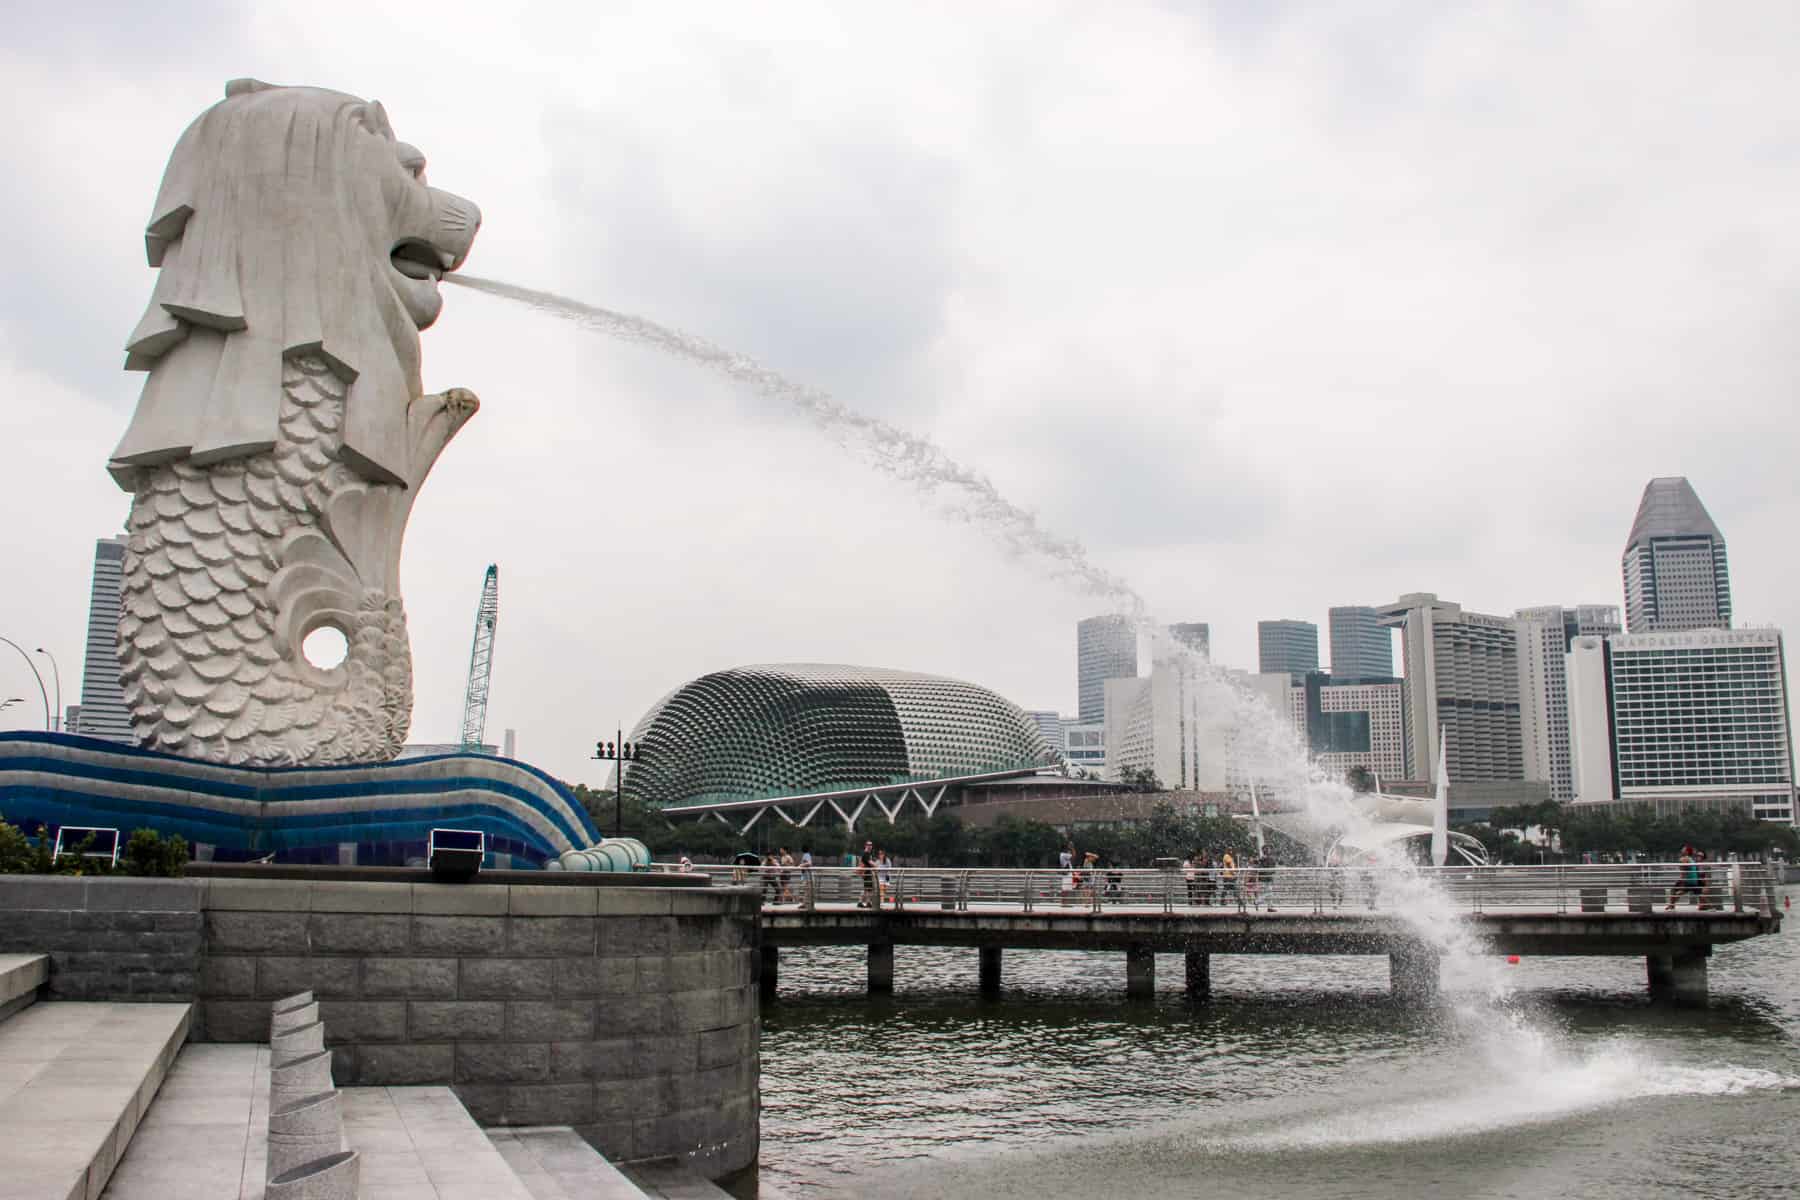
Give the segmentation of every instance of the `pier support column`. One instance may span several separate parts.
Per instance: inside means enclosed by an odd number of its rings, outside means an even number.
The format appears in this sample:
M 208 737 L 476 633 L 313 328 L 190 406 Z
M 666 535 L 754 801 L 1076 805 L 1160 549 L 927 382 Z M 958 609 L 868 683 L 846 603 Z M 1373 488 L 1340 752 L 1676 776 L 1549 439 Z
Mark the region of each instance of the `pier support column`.
M 779 947 L 766 943 L 760 946 L 758 974 L 759 997 L 764 1001 L 773 1001 L 777 994 L 779 963 Z
M 1210 953 L 1189 951 L 1185 953 L 1185 984 L 1188 997 L 1195 1000 L 1210 999 Z
M 871 994 L 892 992 L 894 975 L 894 946 L 890 943 L 868 945 L 867 963 L 868 990 Z
M 1002 968 L 1002 947 L 979 947 L 979 985 L 981 993 L 985 995 L 996 995 L 1001 991 Z
M 1140 945 L 1132 945 L 1127 948 L 1126 955 L 1127 979 L 1127 995 L 1131 998 L 1151 998 L 1155 989 L 1155 957 L 1151 948 Z
M 1431 1000 L 1437 996 L 1439 989 L 1439 958 L 1436 952 L 1424 946 L 1408 946 L 1389 952 L 1391 992 L 1397 998 L 1409 1000 Z
M 1707 960 L 1711 953 L 1711 946 L 1690 947 L 1667 955 L 1651 955 L 1646 958 L 1649 988 L 1653 999 L 1672 1001 L 1679 1004 L 1705 1002 L 1708 990 Z

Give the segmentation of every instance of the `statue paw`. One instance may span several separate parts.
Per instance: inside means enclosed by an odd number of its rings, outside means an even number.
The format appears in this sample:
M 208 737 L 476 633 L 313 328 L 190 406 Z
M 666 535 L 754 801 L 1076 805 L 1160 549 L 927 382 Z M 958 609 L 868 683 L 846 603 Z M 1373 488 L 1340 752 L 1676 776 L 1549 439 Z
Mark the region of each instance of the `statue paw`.
M 453 387 L 443 392 L 440 396 L 445 412 L 455 420 L 466 420 L 480 408 L 480 401 L 473 392 L 465 388 Z

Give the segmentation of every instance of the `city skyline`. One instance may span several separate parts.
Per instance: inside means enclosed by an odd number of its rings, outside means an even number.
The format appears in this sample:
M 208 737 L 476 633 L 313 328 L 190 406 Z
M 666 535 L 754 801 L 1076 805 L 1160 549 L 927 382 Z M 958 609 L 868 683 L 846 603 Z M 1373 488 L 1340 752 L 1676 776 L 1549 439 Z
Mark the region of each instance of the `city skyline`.
M 142 232 L 171 141 L 232 75 L 328 84 L 380 99 L 439 180 L 480 202 L 487 220 L 469 272 L 564 293 L 691 330 L 941 445 L 1137 589 L 1162 621 L 1205 618 L 1220 664 L 1255 664 L 1255 621 L 1275 611 L 1325 625 L 1329 608 L 1424 588 L 1496 614 L 1558 601 L 1619 601 L 1619 553 L 1646 480 L 1685 474 L 1730 538 L 1734 624 L 1800 628 L 1790 355 L 1766 331 L 1790 303 L 1773 264 L 1800 256 L 1800 230 L 1774 217 L 1800 200 L 1800 179 L 1762 153 L 1794 86 L 1768 32 L 1722 21 L 1703 44 L 1676 18 L 1642 13 L 1625 54 L 1579 12 L 1508 12 L 1509 39 L 1465 11 L 1401 12 L 1352 39 L 1331 12 L 1271 11 L 1263 23 L 1134 4 L 1042 22 L 1033 53 L 1018 57 L 1011 14 L 696 10 L 680 30 L 644 12 L 591 12 L 578 40 L 521 34 L 510 14 L 411 5 L 224 14 L 178 0 L 154 13 L 80 9 L 21 21 L 1 53 L 20 108 L 51 115 L 0 134 L 14 202 L 30 219 L 0 311 L 0 444 L 26 448 L 11 461 L 9 563 L 25 581 L 0 603 L 0 633 L 58 655 L 66 700 L 83 650 L 94 538 L 118 531 L 125 505 L 103 469 L 140 387 L 118 353 L 149 293 Z M 680 681 L 747 661 L 847 661 L 975 679 L 1023 705 L 1075 712 L 1067 628 L 1109 602 L 1066 588 L 741 388 L 449 285 L 424 361 L 427 387 L 469 386 L 484 404 L 423 489 L 402 563 L 416 673 L 413 741 L 455 738 L 467 672 L 468 611 L 489 561 L 508 572 L 507 649 L 493 676 L 492 722 L 517 729 L 532 761 L 572 781 L 600 784 L 593 733 L 633 722 Z M 18 660 L 0 666 L 5 728 L 36 727 L 35 685 Z M 145 76 L 141 45 L 172 25 L 194 34 Z M 1452 86 L 1435 65 L 1444 44 L 1471 47 Z M 1478 89 L 1487 119 L 1465 121 L 1449 87 Z

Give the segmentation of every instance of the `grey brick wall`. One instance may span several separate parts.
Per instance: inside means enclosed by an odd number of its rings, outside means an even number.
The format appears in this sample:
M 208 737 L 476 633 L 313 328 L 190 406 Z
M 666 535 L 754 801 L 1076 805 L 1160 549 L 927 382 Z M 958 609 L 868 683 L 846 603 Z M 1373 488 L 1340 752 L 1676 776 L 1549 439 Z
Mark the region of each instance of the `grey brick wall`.
M 183 880 L 18 876 L 0 876 L 0 953 L 47 953 L 51 960 L 48 997 L 60 1000 L 133 1000 L 147 1002 L 192 1001 L 196 996 L 202 971 L 204 882 Z
M 270 1000 L 306 988 L 318 994 L 339 1084 L 450 1084 L 482 1125 L 571 1124 L 615 1161 L 676 1156 L 715 1178 L 754 1163 L 759 1139 L 758 994 L 753 980 L 758 897 L 741 890 L 234 879 L 150 880 L 0 877 L 0 951 L 43 951 L 52 955 L 51 994 L 62 999 L 196 1000 L 195 1040 L 265 1041 Z
M 565 1124 L 574 1126 L 612 1159 L 679 1156 L 714 1177 L 754 1162 L 759 1128 L 758 998 L 754 983 L 756 897 L 723 890 L 271 881 L 215 878 L 207 882 L 198 1037 L 225 1042 L 266 1037 L 268 1000 L 307 987 L 317 993 L 340 1084 L 450 1084 L 483 1125 Z

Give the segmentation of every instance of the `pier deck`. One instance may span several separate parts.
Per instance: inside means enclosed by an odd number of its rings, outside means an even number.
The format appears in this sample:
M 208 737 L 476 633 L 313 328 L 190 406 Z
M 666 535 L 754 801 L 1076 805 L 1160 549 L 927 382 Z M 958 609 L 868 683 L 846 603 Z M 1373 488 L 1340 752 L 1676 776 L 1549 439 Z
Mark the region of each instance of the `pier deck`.
M 1153 991 L 1155 953 L 1184 953 L 1190 994 L 1209 994 L 1211 954 L 1387 954 L 1397 993 L 1434 993 L 1442 931 L 1458 927 L 1494 955 L 1643 956 L 1652 993 L 1686 1001 L 1705 996 L 1707 960 L 1716 946 L 1780 931 L 1782 917 L 1771 874 L 1758 863 L 1709 865 L 1697 890 L 1670 895 L 1677 879 L 1674 865 L 1374 869 L 1272 868 L 1260 873 L 1168 870 L 1026 871 L 896 868 L 874 881 L 855 869 L 707 868 L 720 882 L 763 888 L 761 989 L 773 997 L 782 947 L 859 944 L 869 948 L 869 989 L 892 989 L 892 947 L 905 944 L 978 948 L 983 990 L 998 991 L 1004 949 L 1125 951 L 1129 994 L 1146 995 Z

